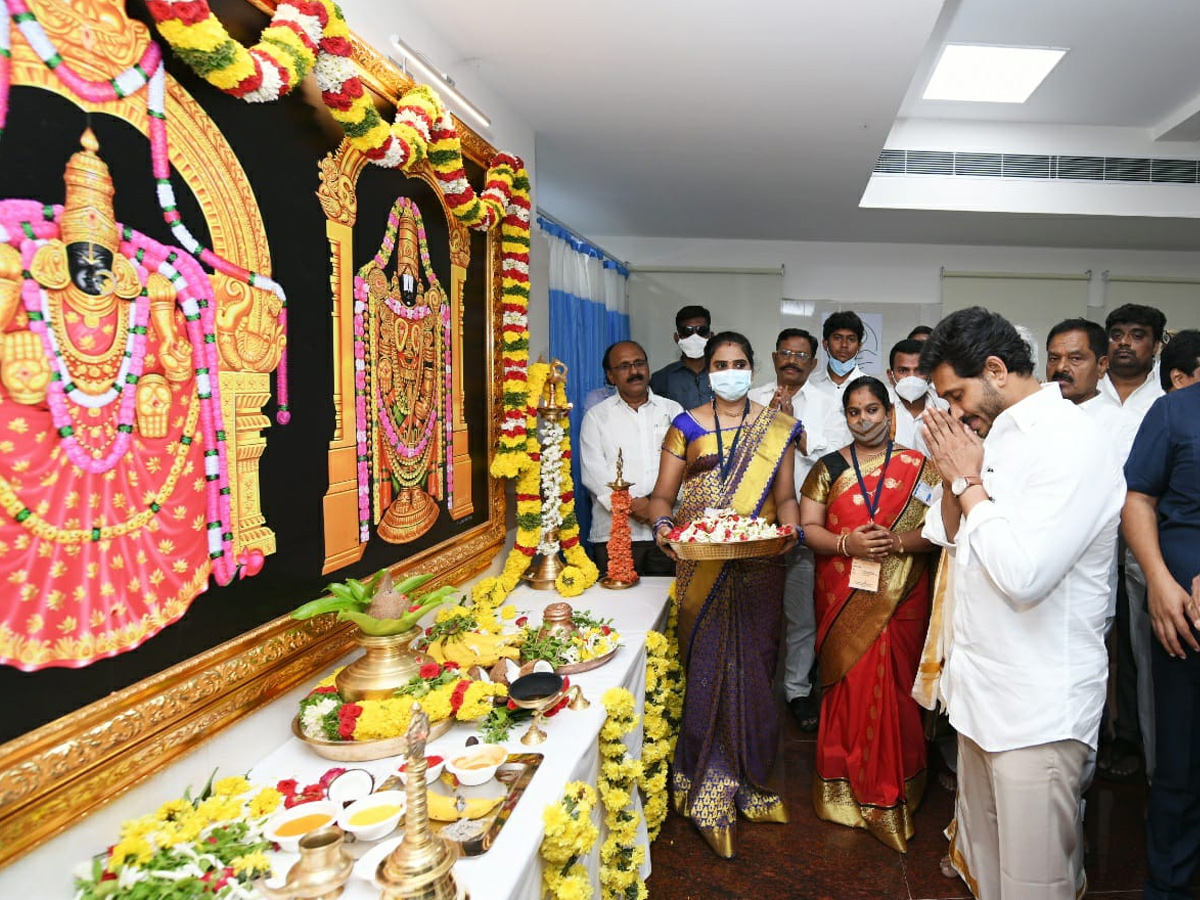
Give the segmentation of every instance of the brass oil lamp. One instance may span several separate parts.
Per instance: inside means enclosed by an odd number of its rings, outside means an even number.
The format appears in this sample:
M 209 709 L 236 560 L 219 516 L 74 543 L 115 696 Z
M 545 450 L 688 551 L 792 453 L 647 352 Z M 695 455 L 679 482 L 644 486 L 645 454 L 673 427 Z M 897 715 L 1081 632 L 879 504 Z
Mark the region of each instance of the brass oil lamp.
M 539 418 L 539 441 L 542 447 L 546 447 L 544 425 L 561 422 L 569 416 L 573 404 L 559 405 L 557 398 L 558 387 L 565 383 L 568 367 L 559 360 L 555 360 L 551 365 L 549 374 L 543 386 L 537 409 Z M 551 543 L 556 549 L 550 554 L 537 553 L 520 579 L 536 590 L 555 590 L 555 579 L 565 566 L 559 550 L 558 528 L 556 526 L 542 533 L 540 543 Z

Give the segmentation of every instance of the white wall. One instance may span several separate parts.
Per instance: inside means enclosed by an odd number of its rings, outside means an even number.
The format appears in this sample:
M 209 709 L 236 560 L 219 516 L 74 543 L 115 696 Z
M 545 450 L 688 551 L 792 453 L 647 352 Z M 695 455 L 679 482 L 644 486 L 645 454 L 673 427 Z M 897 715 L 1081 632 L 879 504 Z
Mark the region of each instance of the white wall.
M 1200 253 L 906 244 L 884 244 L 651 238 L 595 235 L 591 237 L 615 255 L 633 265 L 693 267 L 757 267 L 784 266 L 784 297 L 795 299 L 829 301 L 847 306 L 870 303 L 940 304 L 940 269 L 962 271 L 995 271 L 1041 273 L 1082 273 L 1090 269 L 1097 276 L 1106 269 L 1115 274 L 1200 278 Z

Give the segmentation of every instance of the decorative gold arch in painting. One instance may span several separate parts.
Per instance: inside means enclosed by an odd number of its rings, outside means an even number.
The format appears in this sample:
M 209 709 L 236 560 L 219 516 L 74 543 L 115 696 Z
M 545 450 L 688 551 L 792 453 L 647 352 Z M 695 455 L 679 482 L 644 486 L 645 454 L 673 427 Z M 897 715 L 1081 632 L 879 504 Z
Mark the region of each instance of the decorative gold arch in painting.
M 338 149 L 319 162 L 321 185 L 317 193 L 327 218 L 326 231 L 330 246 L 332 313 L 334 324 L 334 381 L 335 431 L 329 447 L 329 487 L 324 498 L 325 555 L 323 573 L 337 570 L 360 559 L 367 545 L 360 528 L 360 495 L 357 432 L 366 432 L 372 484 L 370 504 L 380 536 L 394 544 L 414 540 L 430 528 L 438 515 L 437 501 L 445 497 L 451 519 L 459 520 L 473 512 L 468 426 L 463 417 L 462 334 L 463 293 L 470 259 L 470 234 L 446 205 L 436 178 L 426 164 L 415 172 L 442 200 L 439 211 L 448 224 L 451 279 L 448 295 L 435 283 L 423 283 L 414 216 L 408 209 L 398 214 L 394 253 L 388 260 L 397 273 L 415 274 L 422 299 L 413 307 L 432 314 L 444 303 L 448 306 L 449 374 L 449 428 L 437 430 L 446 440 L 435 439 L 419 474 L 421 485 L 405 484 L 394 498 L 387 485 L 399 461 L 390 451 L 375 418 L 388 412 L 376 409 L 374 394 L 367 396 L 367 421 L 356 421 L 353 227 L 357 218 L 357 181 L 368 160 L 345 140 Z M 368 298 L 365 317 L 366 371 L 377 365 L 396 370 L 395 351 L 402 341 L 390 339 L 392 318 L 386 300 L 394 307 L 400 290 L 398 278 L 371 262 L 362 273 Z M 424 414 L 440 424 L 448 405 L 442 402 L 442 375 L 446 372 L 440 339 L 432 334 L 423 344 L 429 370 L 437 374 L 418 390 L 425 392 L 430 410 Z
M 235 554 L 258 548 L 265 556 L 276 551 L 275 533 L 266 525 L 259 496 L 259 461 L 267 443 L 262 433 L 270 421 L 261 411 L 270 396 L 270 374 L 278 364 L 284 340 L 276 322 L 279 301 L 273 294 L 251 287 L 218 273 L 209 275 L 217 301 L 218 342 L 222 365 L 220 380 L 223 419 L 226 424 Z M 242 166 L 220 130 L 191 95 L 167 75 L 166 108 L 170 139 L 170 162 L 192 191 L 205 217 L 214 252 L 250 270 L 271 274 L 270 254 L 264 224 L 257 206 L 246 201 L 255 196 Z M 28 0 L 49 36 L 80 74 L 93 79 L 109 79 L 140 59 L 151 36 L 145 25 L 126 17 L 122 0 Z M 14 28 L 12 55 L 12 84 L 50 90 L 88 111 L 120 117 L 145 135 L 149 133 L 144 93 L 110 103 L 92 103 L 70 94 Z M 7 136 L 19 141 L 20 133 Z

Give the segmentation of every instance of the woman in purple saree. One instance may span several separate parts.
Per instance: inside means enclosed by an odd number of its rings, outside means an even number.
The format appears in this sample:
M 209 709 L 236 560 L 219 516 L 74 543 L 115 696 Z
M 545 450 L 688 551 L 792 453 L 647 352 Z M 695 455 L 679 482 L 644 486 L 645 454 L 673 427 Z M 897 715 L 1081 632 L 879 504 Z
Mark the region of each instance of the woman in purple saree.
M 691 819 L 719 857 L 735 854 L 737 813 L 752 822 L 787 822 L 787 813 L 781 797 L 767 788 L 779 737 L 778 705 L 772 689 L 781 624 L 784 565 L 781 557 L 735 560 L 677 561 L 676 595 L 679 600 L 679 646 L 686 679 L 683 721 L 673 767 L 673 798 L 676 811 Z M 714 403 L 678 415 L 664 441 L 659 477 L 650 502 L 657 540 L 670 553 L 665 537 L 672 525 L 670 510 L 682 484 L 679 523 L 702 517 L 708 509 L 731 509 L 739 514 L 797 526 L 799 511 L 793 487 L 793 442 L 799 435 L 800 423 L 786 415 L 747 400 L 754 356 L 743 336 L 727 331 L 712 338 L 706 350 Z M 795 544 L 789 539 L 782 552 Z

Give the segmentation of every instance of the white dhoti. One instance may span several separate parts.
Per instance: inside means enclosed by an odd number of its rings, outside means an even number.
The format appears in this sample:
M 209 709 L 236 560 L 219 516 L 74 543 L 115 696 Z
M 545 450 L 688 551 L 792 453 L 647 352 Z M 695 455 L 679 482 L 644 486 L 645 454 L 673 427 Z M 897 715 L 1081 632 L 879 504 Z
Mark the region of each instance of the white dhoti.
M 948 830 L 951 861 L 978 900 L 1077 900 L 1086 888 L 1083 860 L 1081 789 L 1089 747 L 1080 741 L 1066 740 L 995 753 L 982 750 L 975 742 L 960 734 L 958 748 L 958 790 L 954 819 Z

